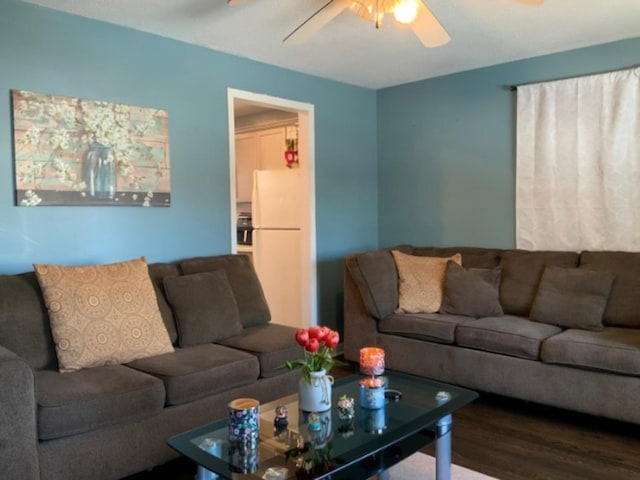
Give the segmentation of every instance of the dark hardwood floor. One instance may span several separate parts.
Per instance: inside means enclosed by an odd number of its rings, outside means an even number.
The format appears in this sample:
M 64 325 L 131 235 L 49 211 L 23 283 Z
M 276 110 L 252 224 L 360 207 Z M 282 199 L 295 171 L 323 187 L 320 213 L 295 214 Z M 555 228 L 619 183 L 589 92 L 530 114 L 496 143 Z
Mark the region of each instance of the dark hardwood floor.
M 640 480 L 640 426 L 595 417 L 489 394 L 481 393 L 479 399 L 458 411 L 454 416 L 453 443 L 453 463 L 504 480 Z M 193 480 L 196 470 L 195 466 L 185 459 L 179 459 L 154 470 L 126 478 L 129 480 L 149 480 L 162 479 Z M 332 370 L 332 374 L 336 377 L 355 371 L 351 366 Z M 424 452 L 433 454 L 433 447 L 428 447 Z
M 595 417 L 488 394 L 481 394 L 479 399 L 458 411 L 454 416 L 453 445 L 453 463 L 505 480 L 640 480 L 640 426 Z M 433 454 L 433 447 L 428 447 L 427 452 Z

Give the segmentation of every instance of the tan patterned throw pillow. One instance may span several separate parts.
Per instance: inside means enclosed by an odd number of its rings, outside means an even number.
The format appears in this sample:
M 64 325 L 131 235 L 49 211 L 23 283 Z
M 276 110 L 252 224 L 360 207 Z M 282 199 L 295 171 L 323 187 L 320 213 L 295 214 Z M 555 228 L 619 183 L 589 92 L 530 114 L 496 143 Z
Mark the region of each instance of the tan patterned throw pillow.
M 64 266 L 35 264 L 34 268 L 48 309 L 52 334 L 55 343 L 60 372 L 67 372 L 110 364 L 122 364 L 138 359 L 171 352 L 173 348 L 159 310 L 155 293 L 149 275 L 145 257 L 129 261 L 103 265 L 81 266 Z
M 410 255 L 394 250 L 392 252 L 399 275 L 399 305 L 398 312 L 409 313 L 431 313 L 438 312 L 442 303 L 447 262 L 451 260 L 461 265 L 461 257 L 459 253 L 449 257 L 430 257 Z

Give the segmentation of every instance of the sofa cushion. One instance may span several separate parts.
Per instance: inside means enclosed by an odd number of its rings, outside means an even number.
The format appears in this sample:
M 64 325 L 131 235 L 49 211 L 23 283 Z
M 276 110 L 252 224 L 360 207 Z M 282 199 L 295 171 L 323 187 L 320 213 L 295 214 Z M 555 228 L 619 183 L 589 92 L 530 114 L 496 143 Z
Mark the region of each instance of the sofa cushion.
M 55 344 L 60 372 L 66 372 L 110 364 L 125 363 L 134 359 L 157 355 L 173 351 L 172 344 L 160 313 L 155 293 L 144 257 L 132 260 L 105 265 L 67 266 L 36 264 L 34 268 L 48 309 L 52 333 Z
M 172 344 L 176 344 L 178 338 L 176 322 L 171 308 L 167 300 L 163 282 L 166 277 L 177 276 L 181 274 L 177 265 L 173 263 L 153 263 L 148 265 L 149 274 L 155 291 L 158 304 L 161 315 L 168 332 Z
M 0 344 L 18 355 L 33 368 L 56 368 L 57 362 L 53 340 L 51 333 L 47 311 L 35 273 L 30 272 L 17 275 L 0 275 Z
M 39 370 L 35 371 L 38 410 L 38 435 L 41 440 L 48 440 L 91 431 L 108 426 L 136 421 L 156 415 L 163 409 L 165 401 L 165 391 L 162 382 L 158 379 L 122 365 L 108 365 L 64 374 L 54 370 Z
M 495 249 L 476 247 L 434 247 L 426 246 L 424 247 L 413 247 L 412 252 L 406 252 L 418 256 L 441 257 L 450 257 L 458 253 L 462 256 L 462 265 L 466 268 L 493 268 L 499 265 L 500 261 L 500 254 L 501 250 Z
M 444 313 L 474 317 L 499 316 L 503 314 L 502 308 L 499 302 L 499 288 L 501 272 L 500 266 L 491 269 L 477 268 L 471 268 L 467 269 L 450 260 L 447 264 L 443 300 L 440 311 Z
M 640 278 L 640 252 L 593 252 L 585 251 L 580 254 L 580 269 L 585 268 L 591 270 L 603 271 L 613 273 L 615 277 L 605 312 L 603 321 L 604 325 L 633 327 L 640 328 Z
M 174 353 L 136 360 L 126 365 L 132 368 L 149 374 L 162 380 L 165 385 L 167 405 L 180 405 L 236 387 L 249 384 L 257 380 L 259 372 L 258 360 L 252 355 L 216 344 L 205 344 L 176 349 Z
M 470 317 L 437 313 L 395 313 L 380 321 L 378 328 L 381 333 L 396 335 L 413 338 L 432 341 L 440 343 L 453 344 L 455 340 L 455 330 L 458 325 L 469 320 Z
M 394 312 L 398 305 L 398 275 L 395 262 L 389 250 L 376 250 L 348 256 L 346 260 L 346 266 L 358 288 L 366 308 L 370 315 L 379 320 Z
M 243 328 L 240 322 L 238 306 L 224 270 L 165 278 L 164 283 L 167 297 L 175 313 L 179 334 L 179 346 L 195 345 L 214 342 L 241 333 Z
M 528 359 L 535 360 L 539 358 L 540 348 L 542 341 L 561 332 L 560 328 L 555 326 L 533 322 L 525 318 L 508 315 L 500 317 L 487 317 L 459 325 L 456 331 L 456 343 L 461 346 L 503 354 Z
M 223 345 L 247 352 L 257 357 L 260 367 L 260 377 L 265 378 L 284 373 L 288 370 L 278 369 L 287 361 L 302 358 L 303 353 L 301 348 L 295 341 L 296 328 L 288 326 L 269 323 L 270 324 L 246 328 L 240 334 L 218 342 Z
M 555 325 L 566 328 L 576 328 L 592 330 L 603 330 L 602 320 L 614 277 L 612 273 L 572 268 L 547 267 L 544 272 L 531 311 L 530 318 L 534 321 Z
M 271 318 L 267 302 L 260 282 L 249 256 L 229 254 L 216 256 L 190 258 L 179 263 L 184 274 L 191 274 L 217 270 L 225 270 L 239 309 L 240 321 L 244 327 L 259 325 L 268 323 Z
M 546 266 L 571 267 L 576 267 L 578 263 L 578 253 L 572 252 L 533 251 L 519 250 L 503 251 L 501 259 L 502 274 L 500 288 L 500 300 L 504 313 L 521 316 L 528 316 L 544 270 Z
M 404 254 L 393 249 L 392 254 L 398 271 L 399 283 L 399 305 L 397 311 L 407 313 L 433 313 L 438 311 L 442 303 L 446 266 L 448 261 L 453 261 L 461 265 L 461 257 L 459 253 L 449 257 L 424 257 Z
M 591 331 L 575 329 L 569 329 L 544 341 L 541 350 L 541 359 L 545 362 L 606 371 L 622 374 L 640 376 L 640 330 L 636 329 L 613 327 L 607 327 L 601 331 Z M 617 392 L 602 392 L 603 395 L 615 395 Z

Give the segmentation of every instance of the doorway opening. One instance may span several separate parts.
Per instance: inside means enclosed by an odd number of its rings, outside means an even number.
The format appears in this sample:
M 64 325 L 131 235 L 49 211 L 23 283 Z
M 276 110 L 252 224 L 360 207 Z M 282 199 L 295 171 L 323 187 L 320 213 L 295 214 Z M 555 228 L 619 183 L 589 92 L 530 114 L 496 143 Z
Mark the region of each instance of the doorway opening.
M 301 298 L 291 299 L 291 306 L 296 305 L 292 312 L 290 307 L 285 316 L 270 305 L 273 322 L 302 328 L 317 324 L 317 310 L 315 196 L 314 106 L 311 104 L 229 88 L 228 94 L 229 151 L 230 155 L 230 215 L 231 249 L 232 253 L 238 253 L 238 217 L 247 207 L 246 203 L 237 201 L 247 199 L 238 197 L 238 192 L 242 187 L 238 188 L 238 161 L 236 149 L 236 133 L 240 129 L 238 119 L 252 113 L 258 116 L 268 111 L 271 119 L 270 127 L 275 125 L 273 118 L 295 118 L 297 125 L 297 171 L 300 181 L 301 193 L 299 197 L 300 216 L 299 235 L 300 252 L 295 252 L 296 258 L 299 254 L 299 279 L 300 287 L 295 293 Z M 264 275 L 260 278 L 268 303 L 270 298 L 282 297 L 281 284 L 287 284 L 284 278 L 280 281 L 274 279 L 273 275 Z M 280 275 L 286 275 L 285 267 Z M 241 250 L 246 251 L 246 247 L 241 245 Z M 262 272 L 256 267 L 259 277 Z M 281 151 L 284 156 L 285 149 Z

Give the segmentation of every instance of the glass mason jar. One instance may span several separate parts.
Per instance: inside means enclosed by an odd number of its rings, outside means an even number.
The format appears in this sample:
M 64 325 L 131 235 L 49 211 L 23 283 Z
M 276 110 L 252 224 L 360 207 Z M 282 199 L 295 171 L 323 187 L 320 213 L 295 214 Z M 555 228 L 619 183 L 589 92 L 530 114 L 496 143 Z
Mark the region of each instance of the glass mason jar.
M 86 155 L 84 165 L 84 177 L 87 187 L 88 194 L 92 197 L 102 199 L 114 199 L 116 192 L 116 180 L 117 176 L 115 159 L 112 148 L 94 141 L 90 146 L 89 150 Z

